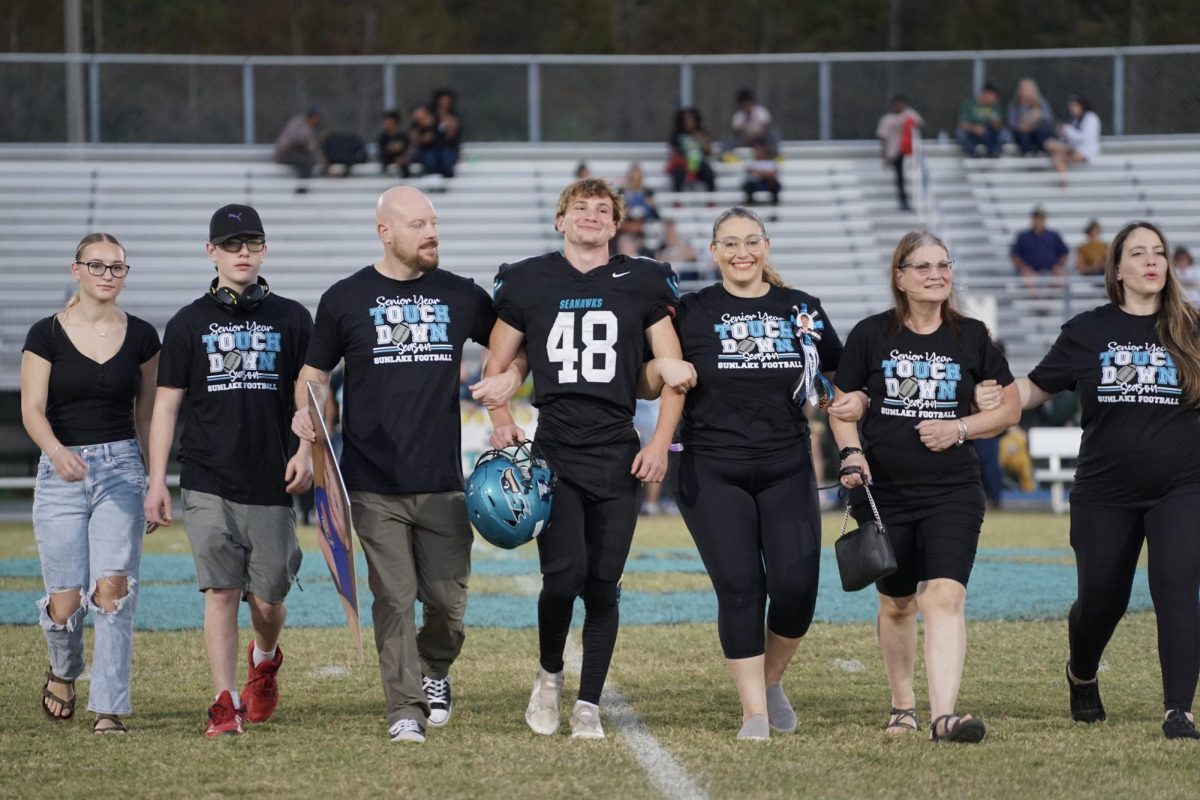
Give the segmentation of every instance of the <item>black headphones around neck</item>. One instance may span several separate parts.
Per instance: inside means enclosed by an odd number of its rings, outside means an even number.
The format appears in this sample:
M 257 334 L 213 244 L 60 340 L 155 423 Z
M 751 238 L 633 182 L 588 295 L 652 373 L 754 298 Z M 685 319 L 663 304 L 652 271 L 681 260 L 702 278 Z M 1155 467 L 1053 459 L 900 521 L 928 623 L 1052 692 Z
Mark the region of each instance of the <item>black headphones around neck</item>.
M 248 287 L 240 293 L 228 287 L 219 285 L 219 278 L 213 278 L 209 293 L 212 298 L 223 311 L 230 314 L 238 314 L 253 311 L 258 308 L 270 293 L 270 287 L 264 278 L 259 276 L 256 283 Z

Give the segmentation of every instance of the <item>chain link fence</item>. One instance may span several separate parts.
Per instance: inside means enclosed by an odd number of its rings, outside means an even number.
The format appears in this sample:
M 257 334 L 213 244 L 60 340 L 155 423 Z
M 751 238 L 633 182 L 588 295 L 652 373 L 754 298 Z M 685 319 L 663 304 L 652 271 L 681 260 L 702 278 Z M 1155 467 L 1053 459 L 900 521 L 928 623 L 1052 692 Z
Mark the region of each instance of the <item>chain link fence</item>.
M 426 102 L 436 88 L 455 89 L 468 141 L 662 141 L 669 135 L 674 110 L 682 105 L 696 105 L 714 136 L 727 136 L 737 90 L 750 87 L 774 115 L 784 138 L 792 140 L 857 140 L 874 138 L 875 125 L 892 95 L 903 92 L 926 119 L 930 133 L 954 131 L 958 106 L 988 81 L 1007 99 L 1020 78 L 1035 78 L 1057 116 L 1064 117 L 1069 95 L 1085 95 L 1102 119 L 1106 134 L 1175 134 L 1200 132 L 1200 45 L 1146 48 L 887 54 L 700 56 L 627 56 L 266 57 L 0 54 L 0 140 L 11 142 L 66 142 L 71 111 L 82 115 L 90 142 L 268 144 L 289 117 L 314 105 L 323 109 L 327 130 L 349 130 L 372 139 L 382 112 Z M 73 73 L 79 108 L 68 108 Z

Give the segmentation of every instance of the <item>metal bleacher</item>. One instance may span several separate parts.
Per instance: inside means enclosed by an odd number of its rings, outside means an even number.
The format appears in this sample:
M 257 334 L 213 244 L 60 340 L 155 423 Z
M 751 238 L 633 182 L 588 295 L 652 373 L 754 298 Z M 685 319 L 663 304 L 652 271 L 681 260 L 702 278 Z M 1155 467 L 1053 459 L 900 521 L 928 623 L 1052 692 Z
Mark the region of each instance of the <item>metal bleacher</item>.
M 1007 247 L 1034 205 L 1042 205 L 1071 247 L 1079 243 L 1086 220 L 1096 216 L 1109 237 L 1130 218 L 1148 218 L 1161 224 L 1172 242 L 1200 246 L 1200 138 L 1187 137 L 1156 140 L 1105 140 L 1105 153 L 1096 163 L 1073 168 L 1064 190 L 1044 159 L 964 160 L 952 145 L 934 145 L 925 150 L 929 190 L 926 216 L 897 211 L 891 173 L 881 167 L 875 143 L 794 143 L 785 146 L 781 174 L 784 191 L 780 206 L 760 206 L 771 236 L 774 260 L 787 281 L 819 296 L 843 336 L 862 317 L 890 304 L 885 269 L 896 240 L 913 227 L 931 226 L 945 237 L 957 262 L 956 280 L 971 306 L 995 309 L 991 321 L 1007 344 L 1015 373 L 1026 371 L 1045 351 L 1066 314 L 1094 305 L 1103 296 L 1095 281 L 1071 280 L 1068 296 L 1033 297 L 1013 276 Z M 380 250 L 374 227 L 374 201 L 393 182 L 365 164 L 351 178 L 315 178 L 304 195 L 295 193 L 296 180 L 261 147 L 66 147 L 0 145 L 0 261 L 9 282 L 0 297 L 0 380 L 5 390 L 17 387 L 21 344 L 31 322 L 61 306 L 72 286 L 68 266 L 75 240 L 94 230 L 110 231 L 125 243 L 132 268 L 121 306 L 159 326 L 201 291 L 213 273 L 203 249 L 209 216 L 220 205 L 237 201 L 255 205 L 264 220 L 271 249 L 263 272 L 275 290 L 314 308 L 321 293 L 333 281 L 375 260 Z M 440 215 L 441 265 L 489 287 L 498 264 L 560 247 L 561 239 L 553 230 L 553 205 L 581 159 L 597 175 L 619 182 L 630 162 L 641 162 L 660 211 L 706 257 L 712 222 L 719 210 L 742 201 L 740 164 L 717 163 L 717 192 L 672 192 L 662 168 L 666 147 L 656 144 L 532 145 L 476 144 L 466 151 L 457 176 L 449 181 L 417 179 L 414 184 L 429 191 Z

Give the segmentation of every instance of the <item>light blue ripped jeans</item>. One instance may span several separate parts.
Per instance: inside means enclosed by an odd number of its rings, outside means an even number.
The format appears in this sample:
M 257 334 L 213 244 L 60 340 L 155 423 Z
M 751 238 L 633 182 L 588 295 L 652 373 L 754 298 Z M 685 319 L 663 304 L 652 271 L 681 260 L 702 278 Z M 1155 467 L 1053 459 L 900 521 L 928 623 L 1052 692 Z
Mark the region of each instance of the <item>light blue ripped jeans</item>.
M 145 526 L 143 504 L 146 483 L 145 472 L 136 439 L 71 448 L 86 462 L 86 476 L 79 482 L 65 482 L 55 472 L 45 454 L 40 458 L 34 496 L 33 523 L 47 596 L 38 602 L 53 673 L 64 680 L 74 680 L 84 671 L 83 619 L 93 611 L 95 634 L 88 711 L 124 715 L 131 712 L 131 675 L 135 596 Z M 116 612 L 105 612 L 94 601 L 97 579 L 113 576 L 127 577 L 128 594 L 116 601 Z M 63 625 L 53 620 L 49 613 L 50 594 L 79 591 L 82 605 Z

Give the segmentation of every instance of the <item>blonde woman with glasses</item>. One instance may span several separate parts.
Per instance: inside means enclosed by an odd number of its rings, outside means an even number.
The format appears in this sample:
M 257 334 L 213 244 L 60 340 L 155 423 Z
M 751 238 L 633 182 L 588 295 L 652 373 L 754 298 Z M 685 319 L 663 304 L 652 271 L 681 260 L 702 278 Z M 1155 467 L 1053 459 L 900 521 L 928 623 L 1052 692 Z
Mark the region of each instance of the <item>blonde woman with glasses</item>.
M 718 637 L 743 709 L 738 740 L 767 740 L 772 732 L 792 733 L 798 725 L 781 680 L 812 620 L 816 601 L 820 554 L 820 515 L 805 405 L 825 404 L 833 392 L 828 380 L 840 359 L 842 345 L 818 298 L 784 284 L 770 261 L 770 242 L 761 218 L 749 209 L 734 206 L 716 219 L 710 249 L 722 280 L 682 299 L 676 321 L 684 359 L 694 365 L 698 381 L 686 397 L 681 427 L 670 460 L 670 478 L 676 501 L 712 580 L 718 603 Z M 652 389 L 659 383 L 664 363 L 653 360 L 648 369 Z
M 88 709 L 95 714 L 94 734 L 126 733 L 121 717 L 131 713 L 132 641 L 137 582 L 145 523 L 142 507 L 146 475 L 139 442 L 145 442 L 152 408 L 160 343 L 152 325 L 119 309 L 116 302 L 130 272 L 123 246 L 110 234 L 94 233 L 80 240 L 70 271 L 79 288 L 64 309 L 32 325 L 22 355 L 21 398 L 24 428 L 42 452 L 36 476 L 33 524 L 47 595 L 37 603 L 51 661 L 41 696 L 42 710 L 55 723 L 73 718 L 76 704 L 75 681 L 84 669 L 83 631 L 86 614 L 95 612 L 95 632 Z

